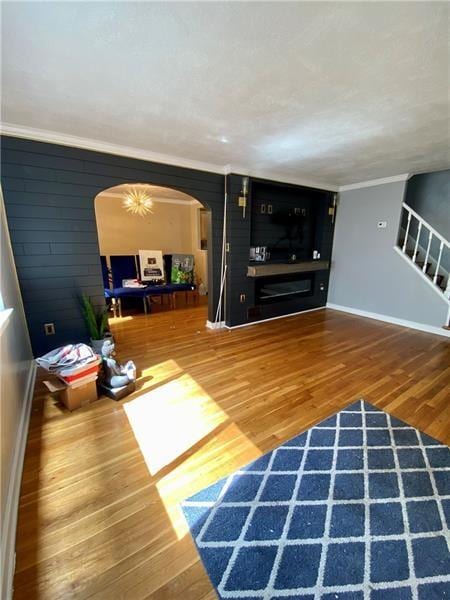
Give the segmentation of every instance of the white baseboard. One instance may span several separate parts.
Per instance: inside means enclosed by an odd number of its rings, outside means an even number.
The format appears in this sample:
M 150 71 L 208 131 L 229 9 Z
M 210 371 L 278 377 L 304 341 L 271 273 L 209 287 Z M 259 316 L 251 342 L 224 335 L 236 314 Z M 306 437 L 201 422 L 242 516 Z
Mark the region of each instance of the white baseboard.
M 450 331 L 438 327 L 397 318 L 386 315 L 375 313 L 354 308 L 331 303 L 327 303 L 327 308 L 333 309 L 363 317 L 369 318 L 413 329 L 446 337 L 450 337 Z
M 32 360 L 27 382 L 24 402 L 18 430 L 16 438 L 16 445 L 14 450 L 11 473 L 8 489 L 3 524 L 3 534 L 1 544 L 1 551 L 2 593 L 1 597 L 5 600 L 11 600 L 13 595 L 13 582 L 15 567 L 15 548 L 16 534 L 19 500 L 23 466 L 34 389 L 36 374 L 36 363 Z
M 225 327 L 225 321 L 215 322 L 214 322 L 207 320 L 206 325 L 207 328 L 212 329 L 220 329 Z
M 234 329 L 251 326 L 251 325 L 255 325 L 266 322 L 286 318 L 291 317 L 311 312 L 325 309 L 327 307 L 323 306 L 315 308 L 311 309 L 308 309 L 301 311 L 273 317 L 250 322 L 238 325 L 232 326 L 224 325 L 228 329 Z

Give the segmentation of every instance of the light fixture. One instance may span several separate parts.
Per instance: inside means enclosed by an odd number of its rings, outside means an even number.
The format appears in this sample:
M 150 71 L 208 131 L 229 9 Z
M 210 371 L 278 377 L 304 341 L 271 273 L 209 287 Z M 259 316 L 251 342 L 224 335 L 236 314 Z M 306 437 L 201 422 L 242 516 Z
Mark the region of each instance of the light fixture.
M 123 206 L 127 211 L 139 216 L 144 216 L 152 212 L 153 202 L 150 196 L 145 189 L 136 188 L 126 192 L 123 202 Z
M 242 216 L 244 220 L 246 215 L 247 200 L 248 196 L 249 178 L 250 177 L 246 176 L 242 178 L 242 185 L 240 194 L 238 198 L 238 206 L 242 208 L 243 209 Z

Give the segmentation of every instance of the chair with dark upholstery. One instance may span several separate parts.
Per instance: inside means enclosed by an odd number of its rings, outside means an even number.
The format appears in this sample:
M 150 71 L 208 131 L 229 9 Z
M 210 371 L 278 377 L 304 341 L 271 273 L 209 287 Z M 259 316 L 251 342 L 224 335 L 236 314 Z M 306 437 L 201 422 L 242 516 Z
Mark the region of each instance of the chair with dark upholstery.
M 170 304 L 171 302 L 171 297 L 170 292 L 167 288 L 163 280 L 157 282 L 147 281 L 142 282 L 146 284 L 146 288 L 147 296 L 150 302 L 155 297 L 160 298 L 163 303 L 163 298 L 167 296 L 169 299 Z M 136 255 L 136 260 L 138 276 L 142 281 L 142 275 L 140 265 L 140 259 L 139 255 Z
M 145 288 L 123 287 L 123 279 L 139 279 L 139 263 L 138 256 L 130 255 L 111 255 L 110 260 L 112 287 L 110 290 L 109 281 L 109 275 L 106 264 L 106 258 L 102 256 L 102 270 L 104 281 L 108 280 L 108 288 L 105 284 L 105 296 L 112 299 L 114 304 L 114 309 L 118 308 L 119 316 L 122 316 L 122 298 L 142 298 L 145 314 L 149 306 L 151 311 L 151 299 L 155 297 L 161 298 L 161 302 L 166 295 L 169 299 L 171 308 L 176 308 L 176 294 L 181 292 L 185 293 L 187 303 L 189 293 L 191 291 L 195 302 L 197 298 L 196 285 L 188 283 L 147 284 Z M 170 265 L 171 255 L 167 255 L 163 258 L 168 258 L 166 265 Z M 165 267 L 166 277 L 169 272 L 169 282 L 170 280 L 170 270 Z
M 146 288 L 123 287 L 122 283 L 124 279 L 137 279 L 137 274 L 136 257 L 133 255 L 111 255 L 110 260 L 113 288 L 110 296 L 116 300 L 119 310 L 119 316 L 122 316 L 122 306 L 121 299 L 128 297 L 138 298 L 142 299 L 145 313 L 147 314 L 148 308 Z

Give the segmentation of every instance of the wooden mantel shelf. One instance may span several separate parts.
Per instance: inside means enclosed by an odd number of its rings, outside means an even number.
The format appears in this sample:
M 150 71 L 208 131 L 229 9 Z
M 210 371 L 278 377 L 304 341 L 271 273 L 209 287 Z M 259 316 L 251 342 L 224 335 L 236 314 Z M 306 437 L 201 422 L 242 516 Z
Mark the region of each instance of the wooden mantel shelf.
M 315 261 L 310 261 L 291 263 L 267 263 L 251 265 L 248 266 L 247 276 L 252 278 L 256 277 L 271 276 L 287 274 L 291 274 L 316 271 L 329 269 L 329 261 L 313 260 Z

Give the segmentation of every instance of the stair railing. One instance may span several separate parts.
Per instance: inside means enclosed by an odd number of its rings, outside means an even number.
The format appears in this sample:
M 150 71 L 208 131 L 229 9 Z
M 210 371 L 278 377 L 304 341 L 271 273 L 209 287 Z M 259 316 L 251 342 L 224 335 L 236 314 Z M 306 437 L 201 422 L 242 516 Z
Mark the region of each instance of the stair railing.
M 434 269 L 434 273 L 431 279 L 435 285 L 439 285 L 437 284 L 444 248 L 450 249 L 450 242 L 447 240 L 407 204 L 403 202 L 402 205 L 403 209 L 407 214 L 407 220 L 404 240 L 402 246 L 402 253 L 407 254 L 408 239 L 410 235 L 411 227 L 415 220 L 418 222 L 417 231 L 417 236 L 415 240 L 413 253 L 410 257 L 413 263 L 422 270 L 425 275 L 428 267 L 428 260 L 430 256 L 430 252 L 433 238 L 436 238 L 439 243 L 439 249 L 437 261 Z M 423 230 L 427 233 L 428 237 L 426 245 L 426 250 L 425 259 L 422 267 L 416 263 L 419 249 L 419 242 Z M 446 297 L 450 297 L 450 275 L 447 281 L 447 285 L 444 293 Z

